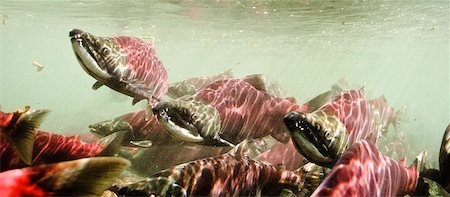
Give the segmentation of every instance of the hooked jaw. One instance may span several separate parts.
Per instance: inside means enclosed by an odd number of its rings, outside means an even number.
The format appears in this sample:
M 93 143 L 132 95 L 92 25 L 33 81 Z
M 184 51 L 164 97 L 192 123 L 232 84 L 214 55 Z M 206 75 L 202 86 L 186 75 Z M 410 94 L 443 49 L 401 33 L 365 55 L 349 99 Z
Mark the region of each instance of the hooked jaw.
M 96 79 L 100 81 L 106 81 L 111 77 L 106 70 L 106 69 L 101 67 L 98 63 L 95 58 L 94 40 L 97 40 L 95 36 L 81 30 L 75 29 L 70 31 L 69 35 L 71 39 L 72 47 L 74 51 L 76 57 L 83 69 L 90 75 Z
M 204 138 L 200 135 L 196 126 L 194 125 L 188 110 L 175 110 L 178 108 L 168 105 L 171 105 L 167 102 L 163 101 L 157 104 L 153 109 L 153 113 L 157 116 L 159 122 L 164 129 L 172 136 L 176 138 L 181 140 L 190 142 L 197 143 L 204 141 Z
M 341 134 L 340 132 L 347 132 L 344 130 L 341 131 L 340 126 L 338 131 L 332 129 L 329 124 L 325 124 L 326 120 L 317 120 L 318 118 L 309 114 L 294 112 L 290 112 L 284 117 L 284 121 L 290 133 L 297 150 L 309 160 L 316 164 L 328 167 L 332 167 L 339 157 L 340 148 L 342 148 L 340 142 L 342 141 L 341 137 L 347 137 L 345 133 Z

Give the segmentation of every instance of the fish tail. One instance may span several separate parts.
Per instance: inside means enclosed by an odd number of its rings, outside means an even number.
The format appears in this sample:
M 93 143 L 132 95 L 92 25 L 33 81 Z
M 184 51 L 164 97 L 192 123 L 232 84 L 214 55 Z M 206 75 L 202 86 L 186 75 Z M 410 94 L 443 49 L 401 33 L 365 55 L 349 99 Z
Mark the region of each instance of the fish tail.
M 413 163 L 409 166 L 408 170 L 410 172 L 408 176 L 410 181 L 407 182 L 405 190 L 407 194 L 419 194 L 423 192 L 421 188 L 426 188 L 429 186 L 423 181 L 423 177 L 421 177 L 421 172 L 425 171 L 425 167 L 427 160 L 426 161 L 427 156 L 427 152 L 426 151 L 422 151 L 415 159 Z
M 49 111 L 47 110 L 33 110 L 29 111 L 27 106 L 27 112 L 16 112 L 16 114 L 21 114 L 15 125 L 15 130 L 18 131 L 13 133 L 7 137 L 8 142 L 13 146 L 19 157 L 25 164 L 31 165 L 32 161 L 33 148 L 34 144 L 34 139 L 35 129 L 39 127 L 41 123 Z
M 53 192 L 51 193 L 56 196 L 63 195 L 70 195 L 79 196 L 94 195 L 99 196 L 112 185 L 113 181 L 122 173 L 124 169 L 130 166 L 130 162 L 125 159 L 117 157 L 96 157 L 92 158 L 87 158 L 64 162 L 61 162 L 56 164 L 43 166 L 43 168 L 48 170 L 44 176 L 39 181 L 38 185 L 45 191 Z
M 98 143 L 103 147 L 104 147 L 103 151 L 101 153 L 102 156 L 111 156 L 115 155 L 119 152 L 121 148 L 122 142 L 124 138 L 126 131 L 118 131 L 116 132 L 111 134 L 100 139 Z

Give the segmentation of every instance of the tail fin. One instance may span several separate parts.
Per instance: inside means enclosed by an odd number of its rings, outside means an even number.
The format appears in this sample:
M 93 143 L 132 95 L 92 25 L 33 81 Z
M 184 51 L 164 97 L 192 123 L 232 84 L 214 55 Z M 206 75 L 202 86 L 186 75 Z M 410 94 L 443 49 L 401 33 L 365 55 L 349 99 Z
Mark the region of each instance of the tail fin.
M 117 157 L 96 157 L 92 158 L 87 158 L 65 162 L 61 162 L 56 164 L 43 166 L 44 169 L 49 169 L 45 175 L 36 183 L 45 191 L 52 192 L 55 196 L 62 195 L 72 195 L 76 196 L 95 195 L 99 196 L 108 188 L 112 185 L 113 181 L 122 173 L 124 169 L 130 166 L 130 162 L 125 159 Z
M 34 143 L 34 139 L 35 129 L 39 127 L 44 118 L 48 114 L 49 110 L 33 110 L 22 113 L 16 123 L 15 128 L 16 132 L 12 133 L 11 136 L 7 136 L 7 140 L 18 154 L 19 158 L 26 164 L 31 165 L 32 161 L 32 156 Z M 19 113 L 21 112 L 16 112 Z
M 121 147 L 122 142 L 124 138 L 126 131 L 119 131 L 114 133 L 100 139 L 98 143 L 104 147 L 104 149 L 101 154 L 103 156 L 111 156 L 116 155 L 119 151 Z

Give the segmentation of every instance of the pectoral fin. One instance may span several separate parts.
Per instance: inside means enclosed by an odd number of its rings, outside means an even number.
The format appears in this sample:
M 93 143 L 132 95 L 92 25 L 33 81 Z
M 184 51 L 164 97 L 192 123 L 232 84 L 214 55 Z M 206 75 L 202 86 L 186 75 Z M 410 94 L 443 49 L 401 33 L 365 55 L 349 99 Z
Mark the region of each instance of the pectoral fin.
M 137 147 L 144 148 L 148 148 L 152 146 L 152 141 L 150 140 L 144 140 L 140 141 L 130 141 L 130 145 L 131 144 Z

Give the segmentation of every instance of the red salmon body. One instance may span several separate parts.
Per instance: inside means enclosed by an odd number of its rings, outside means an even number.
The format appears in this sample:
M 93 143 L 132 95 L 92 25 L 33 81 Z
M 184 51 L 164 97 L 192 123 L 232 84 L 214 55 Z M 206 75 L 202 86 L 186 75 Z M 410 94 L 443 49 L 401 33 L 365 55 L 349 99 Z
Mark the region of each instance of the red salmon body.
M 381 154 L 373 144 L 365 140 L 360 140 L 352 145 L 342 156 L 325 179 L 311 196 L 402 196 L 410 193 L 414 191 L 418 182 L 420 165 L 420 161 L 416 160 L 414 164 L 408 168 L 405 167 L 405 162 L 397 162 Z
M 34 142 L 32 161 L 31 165 L 36 165 L 60 162 L 61 161 L 65 161 L 89 157 L 99 156 L 105 148 L 104 146 L 98 143 L 87 143 L 80 141 L 78 136 L 68 136 L 50 133 L 43 131 L 37 131 L 34 137 L 35 143 Z M 18 156 L 17 154 L 10 145 L 4 138 L 1 138 L 0 151 L 0 156 L 1 160 L 0 171 L 2 171 L 19 168 L 27 166 Z

